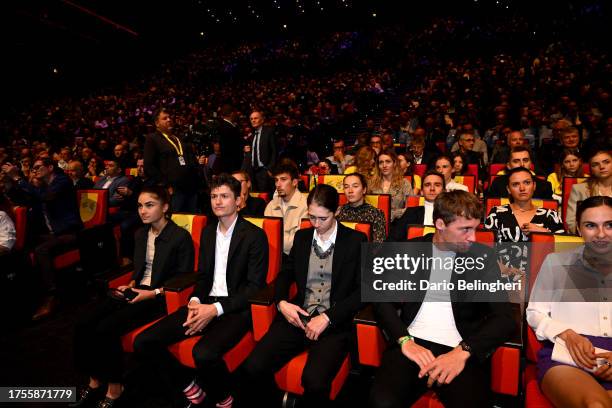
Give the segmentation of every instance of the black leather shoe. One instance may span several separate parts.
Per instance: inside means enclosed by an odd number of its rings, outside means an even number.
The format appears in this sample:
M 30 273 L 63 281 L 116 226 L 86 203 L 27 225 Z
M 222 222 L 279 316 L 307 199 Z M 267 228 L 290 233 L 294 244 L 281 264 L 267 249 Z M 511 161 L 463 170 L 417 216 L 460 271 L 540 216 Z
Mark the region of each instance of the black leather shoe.
M 117 408 L 121 406 L 123 402 L 122 396 L 119 396 L 119 397 L 115 399 L 107 397 L 106 398 L 105 396 L 103 400 L 97 402 L 96 408 Z
M 97 401 L 104 397 L 105 393 L 105 387 L 101 386 L 94 389 L 88 386 L 81 390 L 78 401 L 67 405 L 72 408 L 85 407 L 93 407 L 96 401 Z

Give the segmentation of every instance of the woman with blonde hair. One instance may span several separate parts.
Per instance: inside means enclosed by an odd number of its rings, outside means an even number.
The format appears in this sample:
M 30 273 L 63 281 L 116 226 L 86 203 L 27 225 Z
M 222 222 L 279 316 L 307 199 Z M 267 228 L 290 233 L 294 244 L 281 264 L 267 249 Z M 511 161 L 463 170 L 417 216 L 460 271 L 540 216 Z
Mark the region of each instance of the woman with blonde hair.
M 371 177 L 374 172 L 375 163 L 376 159 L 376 152 L 372 148 L 368 146 L 364 146 L 358 150 L 355 156 L 354 161 L 354 165 L 349 167 L 345 170 L 344 174 L 359 173 L 363 175 L 367 178 Z
M 372 194 L 391 194 L 391 222 L 401 216 L 405 210 L 406 196 L 414 194 L 412 188 L 409 182 L 403 176 L 402 168 L 400 168 L 397 155 L 393 149 L 383 149 L 378 157 L 374 175 L 369 182 Z
M 586 182 L 575 184 L 572 188 L 569 199 L 567 209 L 566 221 L 568 229 L 571 233 L 576 233 L 576 212 L 577 204 L 589 197 L 594 196 L 603 196 L 612 197 L 612 149 L 608 146 L 594 150 L 590 156 L 589 161 L 591 177 Z

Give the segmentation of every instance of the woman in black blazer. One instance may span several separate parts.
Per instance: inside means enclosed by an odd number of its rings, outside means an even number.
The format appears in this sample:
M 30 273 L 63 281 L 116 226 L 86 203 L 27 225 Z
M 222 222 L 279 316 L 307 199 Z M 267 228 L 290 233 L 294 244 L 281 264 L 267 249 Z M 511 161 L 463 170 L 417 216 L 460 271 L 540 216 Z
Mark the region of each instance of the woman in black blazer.
M 273 374 L 294 357 L 306 349 L 310 351 L 301 379 L 304 390 L 304 407 L 320 407 L 327 406 L 333 378 L 337 373 L 349 348 L 352 319 L 361 306 L 360 295 L 360 259 L 361 243 L 368 241 L 365 235 L 344 226 L 334 218 L 338 205 L 338 193 L 332 186 L 318 185 L 310 192 L 307 200 L 309 218 L 314 228 L 300 230 L 296 233 L 291 251 L 276 280 L 274 300 L 279 311 L 268 332 L 260 341 L 244 364 L 243 369 L 251 394 L 257 393 L 261 406 L 273 406 L 271 401 L 269 405 L 261 399 L 271 397 L 262 394 L 271 388 L 267 383 L 273 380 Z M 289 288 L 293 282 L 297 287 L 297 296 L 289 299 Z
M 191 235 L 184 229 L 178 226 L 170 219 L 169 196 L 164 188 L 157 186 L 143 188 L 138 199 L 138 213 L 145 226 L 135 233 L 134 271 L 129 285 L 121 286 L 92 312 L 80 319 L 75 328 L 74 346 L 75 360 L 79 370 L 89 375 L 89 385 L 83 389 L 77 402 L 71 405 L 75 407 L 90 406 L 96 400 L 100 399 L 96 405 L 100 408 L 110 408 L 114 406 L 123 392 L 121 381 L 123 370 L 121 336 L 134 329 L 162 316 L 166 313 L 165 301 L 163 295 L 163 286 L 166 281 L 180 274 L 193 273 L 194 265 L 194 251 Z

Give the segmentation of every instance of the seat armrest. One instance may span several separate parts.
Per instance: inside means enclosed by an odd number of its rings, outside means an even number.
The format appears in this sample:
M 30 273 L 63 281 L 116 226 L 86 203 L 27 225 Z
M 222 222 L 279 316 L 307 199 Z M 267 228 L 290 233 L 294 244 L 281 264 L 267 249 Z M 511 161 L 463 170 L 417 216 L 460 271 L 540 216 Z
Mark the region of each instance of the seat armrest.
M 197 273 L 185 273 L 187 274 L 182 274 L 172 278 L 166 282 L 165 281 L 164 287 L 165 292 L 180 292 L 196 284 Z
M 262 289 L 258 291 L 249 298 L 249 303 L 253 305 L 257 305 L 268 306 L 272 305 L 274 302 L 274 283 L 271 283 Z
M 359 311 L 355 316 L 353 322 L 356 324 L 377 325 L 377 323 L 372 305 L 368 305 Z
M 196 273 L 186 273 L 172 278 L 164 284 L 164 288 L 167 311 L 168 315 L 176 311 L 181 307 L 186 305 L 193 292 L 197 276 Z

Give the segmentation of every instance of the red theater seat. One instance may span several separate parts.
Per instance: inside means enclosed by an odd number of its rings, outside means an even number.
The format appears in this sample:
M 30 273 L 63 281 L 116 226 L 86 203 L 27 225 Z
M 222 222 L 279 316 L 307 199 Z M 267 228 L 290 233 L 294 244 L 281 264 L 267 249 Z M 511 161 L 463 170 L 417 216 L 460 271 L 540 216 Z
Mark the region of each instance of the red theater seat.
M 543 233 L 531 233 L 530 240 L 534 245 L 531 251 L 530 266 L 529 292 L 534 285 L 541 266 L 547 255 L 554 252 L 559 252 L 566 251 L 575 246 L 580 245 L 584 242 L 581 237 L 566 235 Z M 532 328 L 527 325 L 527 339 L 525 353 L 527 361 L 523 377 L 523 384 L 525 391 L 525 408 L 552 408 L 553 406 L 543 394 L 540 389 L 537 379 L 536 365 L 537 361 L 537 353 L 542 346 L 538 340 Z
M 270 194 L 267 192 L 251 192 L 249 193 L 251 197 L 260 198 L 262 198 L 266 203 L 266 204 L 270 202 L 271 198 L 270 199 Z

